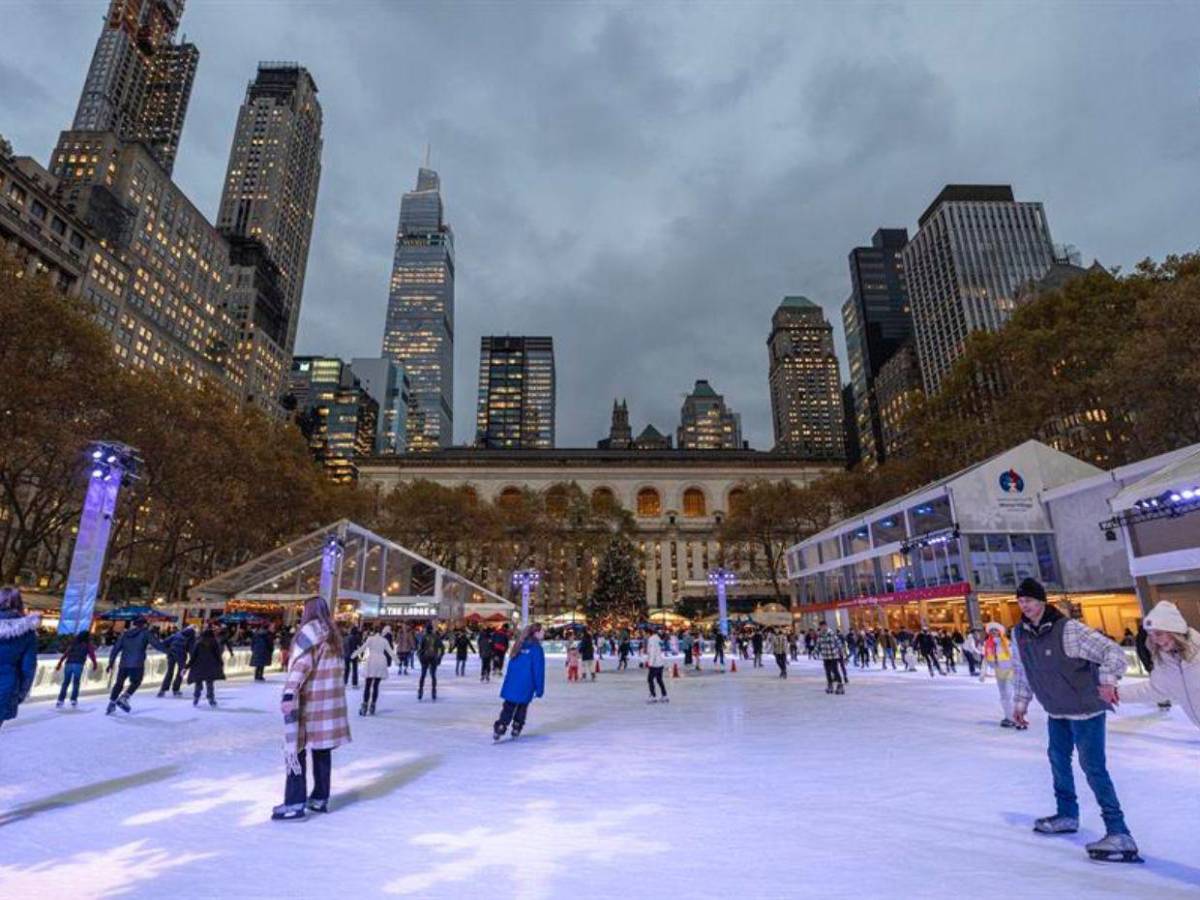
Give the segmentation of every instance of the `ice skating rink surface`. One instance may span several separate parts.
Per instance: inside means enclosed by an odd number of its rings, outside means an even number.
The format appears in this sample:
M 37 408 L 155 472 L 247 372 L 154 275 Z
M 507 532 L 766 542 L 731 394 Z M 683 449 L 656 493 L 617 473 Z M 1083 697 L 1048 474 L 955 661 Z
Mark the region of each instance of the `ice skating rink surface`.
M 270 808 L 282 800 L 280 673 L 261 684 L 240 680 L 218 683 L 219 708 L 193 707 L 190 699 L 157 699 L 147 686 L 134 697 L 133 715 L 104 716 L 104 698 L 88 696 L 74 712 L 32 702 L 0 730 L 0 897 L 39 900 L 100 897 L 243 898 L 339 896 L 432 898 L 727 897 L 1194 897 L 1200 896 L 1200 733 L 1177 712 L 1125 706 L 1109 723 L 1109 766 L 1146 866 L 1088 861 L 1082 845 L 1102 834 L 1100 816 L 1080 771 L 1076 773 L 1083 809 L 1080 833 L 1051 839 L 1030 832 L 1033 817 L 1054 812 L 1041 710 L 1025 734 L 1000 728 L 996 687 L 968 677 L 851 670 L 847 696 L 826 696 L 818 662 L 802 660 L 782 682 L 772 666 L 729 673 L 668 678 L 671 704 L 648 705 L 643 671 L 614 672 L 608 659 L 596 683 L 567 683 L 561 658 L 549 657 L 546 698 L 533 704 L 525 734 L 493 746 L 490 729 L 499 707 L 499 682 L 479 683 L 477 658 L 462 679 L 446 657 L 437 703 L 416 703 L 414 675 L 384 681 L 377 716 L 360 720 L 351 689 L 353 744 L 334 752 L 332 813 L 293 823 L 269 822 Z

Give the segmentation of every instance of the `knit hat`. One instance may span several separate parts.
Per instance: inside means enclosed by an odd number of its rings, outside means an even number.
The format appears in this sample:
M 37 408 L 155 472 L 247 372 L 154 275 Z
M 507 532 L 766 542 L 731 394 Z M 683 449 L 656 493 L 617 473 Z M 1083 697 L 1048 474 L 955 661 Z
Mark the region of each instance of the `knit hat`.
M 1002 623 L 993 621 L 986 624 L 986 630 L 989 632 L 996 632 L 1002 635 L 1005 634 L 1006 629 Z
M 1189 626 L 1175 605 L 1170 602 L 1164 601 L 1159 603 L 1144 617 L 1143 626 L 1148 630 L 1155 630 L 1185 635 L 1189 632 Z
M 1025 578 L 1017 588 L 1016 595 L 1018 598 L 1023 597 L 1035 599 L 1043 603 L 1047 603 L 1047 597 L 1044 587 L 1036 580 L 1032 578 Z

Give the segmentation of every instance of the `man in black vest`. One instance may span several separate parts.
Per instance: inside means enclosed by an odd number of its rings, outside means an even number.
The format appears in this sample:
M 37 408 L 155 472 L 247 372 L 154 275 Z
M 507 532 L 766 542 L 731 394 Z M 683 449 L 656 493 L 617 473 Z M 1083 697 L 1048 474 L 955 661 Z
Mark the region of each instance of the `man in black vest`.
M 1027 725 L 1026 711 L 1034 696 L 1048 713 L 1049 756 L 1058 811 L 1054 815 L 1036 820 L 1034 830 L 1043 834 L 1075 833 L 1078 829 L 1079 811 L 1071 759 L 1077 748 L 1080 765 L 1100 806 L 1107 833 L 1103 839 L 1086 845 L 1091 858 L 1106 861 L 1141 862 L 1137 847 L 1129 833 L 1105 760 L 1106 714 L 1117 700 L 1117 682 L 1128 665 L 1122 648 L 1106 636 L 1048 606 L 1044 586 L 1029 577 L 1019 585 L 1016 598 L 1023 615 L 1013 632 L 1015 678 L 1013 719 L 1019 727 Z

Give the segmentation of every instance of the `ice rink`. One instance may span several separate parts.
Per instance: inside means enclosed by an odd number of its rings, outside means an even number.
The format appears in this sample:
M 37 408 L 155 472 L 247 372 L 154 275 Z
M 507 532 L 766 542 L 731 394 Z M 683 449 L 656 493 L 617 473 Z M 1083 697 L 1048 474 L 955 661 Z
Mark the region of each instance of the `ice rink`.
M 1082 848 L 1101 833 L 1099 812 L 1079 772 L 1083 819 L 1080 834 L 1050 839 L 1030 832 L 1031 821 L 1054 810 L 1041 710 L 1026 733 L 1000 729 L 996 687 L 965 677 L 855 670 L 846 697 L 826 696 L 818 663 L 802 660 L 782 682 L 773 667 L 668 679 L 671 704 L 647 705 L 644 675 L 636 668 L 617 674 L 607 659 L 596 683 L 567 684 L 561 658 L 549 658 L 547 696 L 532 706 L 527 729 L 518 741 L 491 742 L 499 683 L 480 684 L 475 659 L 466 677 L 456 679 L 451 657 L 442 665 L 438 703 L 416 703 L 414 676 L 386 680 L 376 718 L 352 716 L 353 744 L 334 752 L 332 813 L 293 823 L 269 822 L 270 808 L 283 799 L 279 673 L 266 684 L 219 682 L 217 710 L 154 696 L 153 686 L 135 695 L 133 715 L 104 716 L 102 697 L 88 697 L 74 713 L 32 702 L 0 730 L 0 898 L 374 896 L 480 898 L 930 897 L 1200 897 L 1200 733 L 1178 714 L 1131 706 L 1110 719 L 1109 763 L 1128 821 L 1148 863 L 1142 866 L 1092 862 Z

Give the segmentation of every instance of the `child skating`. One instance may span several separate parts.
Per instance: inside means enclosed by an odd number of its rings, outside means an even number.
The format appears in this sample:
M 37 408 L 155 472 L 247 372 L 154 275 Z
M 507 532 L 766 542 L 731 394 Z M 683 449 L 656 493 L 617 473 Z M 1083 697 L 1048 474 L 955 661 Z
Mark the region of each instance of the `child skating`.
M 533 624 L 526 627 L 509 652 L 510 659 L 502 686 L 501 695 L 504 702 L 500 714 L 493 727 L 493 741 L 499 741 L 511 725 L 511 735 L 513 739 L 517 738 L 525 726 L 528 707 L 534 698 L 543 696 L 545 681 L 545 657 L 541 642 L 543 631 L 541 624 Z

